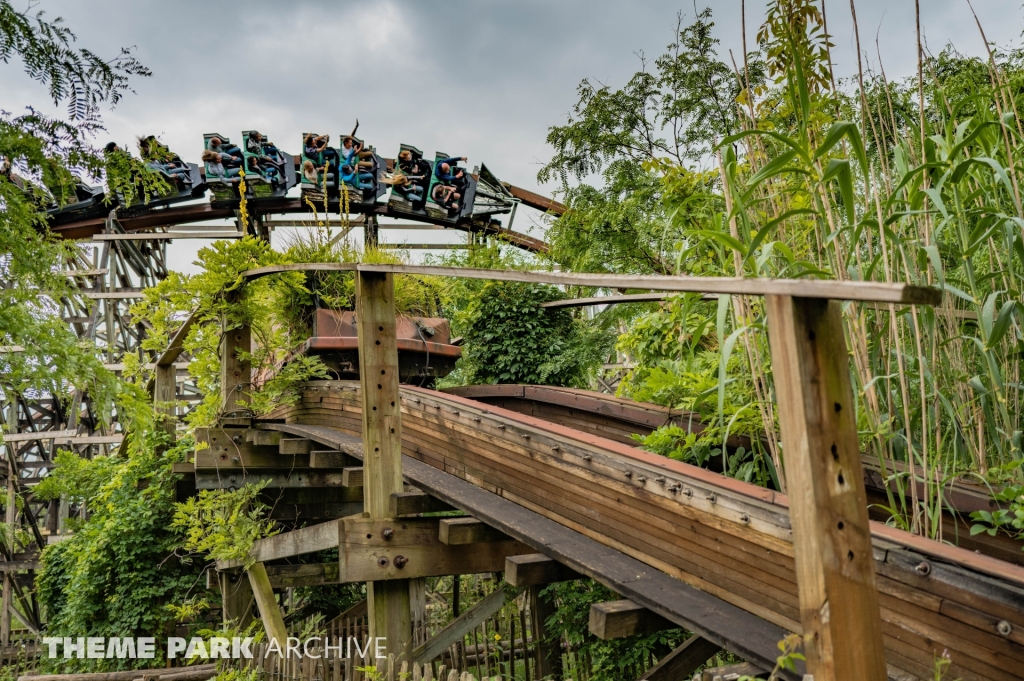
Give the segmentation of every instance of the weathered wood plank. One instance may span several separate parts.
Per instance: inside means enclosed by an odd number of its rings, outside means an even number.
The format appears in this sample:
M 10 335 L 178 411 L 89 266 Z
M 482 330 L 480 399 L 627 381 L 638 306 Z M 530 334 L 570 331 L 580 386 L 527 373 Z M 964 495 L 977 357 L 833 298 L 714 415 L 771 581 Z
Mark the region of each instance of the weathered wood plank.
M 887 676 L 869 521 L 857 429 L 840 303 L 768 294 L 766 300 L 781 433 L 786 460 L 785 473 L 789 494 L 805 651 L 809 672 L 819 681 L 885 681 Z
M 591 604 L 588 626 L 590 633 L 603 640 L 608 640 L 678 628 L 675 624 L 664 618 L 629 600 L 627 599 Z

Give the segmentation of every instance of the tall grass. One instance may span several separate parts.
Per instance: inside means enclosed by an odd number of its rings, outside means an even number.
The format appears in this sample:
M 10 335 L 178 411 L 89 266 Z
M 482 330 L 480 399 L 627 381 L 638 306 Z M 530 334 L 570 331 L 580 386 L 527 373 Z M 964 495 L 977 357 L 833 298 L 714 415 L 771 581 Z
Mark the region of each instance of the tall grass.
M 1017 104 L 1024 91 L 1020 54 L 989 53 L 986 60 L 968 60 L 949 48 L 937 57 L 923 53 L 917 79 L 896 84 L 860 67 L 857 78 L 845 92 L 834 84 L 830 42 L 819 3 L 809 0 L 776 0 L 757 38 L 774 84 L 749 89 L 743 71 L 735 72 L 744 91 L 735 103 L 743 129 L 717 146 L 723 208 L 688 233 L 684 254 L 711 246 L 718 254 L 718 274 L 729 276 L 809 277 L 915 283 L 944 289 L 944 301 L 938 308 L 850 303 L 843 309 L 863 447 L 879 459 L 891 481 L 890 505 L 897 522 L 912 531 L 940 539 L 943 490 L 955 476 L 972 476 L 992 483 L 1021 482 L 1022 444 L 1020 408 L 1022 333 L 1021 277 L 1024 273 L 1024 213 L 1021 205 L 1018 160 L 1024 137 Z M 771 406 L 772 382 L 762 303 L 737 297 L 719 306 L 720 366 L 729 366 L 730 353 L 740 353 L 743 378 L 751 384 L 751 407 L 758 411 L 777 465 L 784 459 Z M 680 269 L 687 272 L 687 259 L 680 257 Z M 665 192 L 672 191 L 668 172 Z

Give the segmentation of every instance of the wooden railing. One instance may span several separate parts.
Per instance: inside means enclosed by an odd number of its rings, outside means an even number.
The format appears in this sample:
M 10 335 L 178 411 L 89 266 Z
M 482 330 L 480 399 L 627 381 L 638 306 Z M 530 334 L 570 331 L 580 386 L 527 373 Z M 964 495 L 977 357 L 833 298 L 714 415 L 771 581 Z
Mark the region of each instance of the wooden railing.
M 365 509 L 369 519 L 388 519 L 391 496 L 402 493 L 401 425 L 393 282 L 394 275 L 453 277 L 566 285 L 764 297 L 786 468 L 804 646 L 808 671 L 816 679 L 883 680 L 887 676 L 870 533 L 840 301 L 937 305 L 942 294 L 936 289 L 905 284 L 845 281 L 745 279 L 504 271 L 425 266 L 349 263 L 306 263 L 259 268 L 243 273 L 245 281 L 290 271 L 351 271 L 355 273 L 363 408 L 362 423 Z M 374 604 L 369 613 L 370 632 L 387 638 L 393 651 L 410 648 L 408 580 L 392 579 L 367 583 Z M 244 327 L 225 330 L 222 357 L 222 399 L 224 413 L 235 412 L 243 403 L 251 371 L 237 351 L 249 349 L 250 330 Z M 283 630 L 279 613 L 270 612 L 273 595 L 260 562 L 250 575 L 270 634 Z

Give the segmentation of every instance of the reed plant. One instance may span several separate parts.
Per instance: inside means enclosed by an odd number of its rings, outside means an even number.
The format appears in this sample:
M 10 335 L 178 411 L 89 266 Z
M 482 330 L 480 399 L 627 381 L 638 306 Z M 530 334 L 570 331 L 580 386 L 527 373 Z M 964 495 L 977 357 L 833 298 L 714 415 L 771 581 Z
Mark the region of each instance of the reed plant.
M 557 155 L 541 175 L 604 169 L 606 180 L 624 177 L 615 164 L 639 163 L 648 175 L 620 202 L 609 189 L 600 200 L 622 206 L 638 195 L 654 205 L 643 218 L 610 225 L 620 239 L 627 224 L 658 270 L 682 274 L 900 282 L 939 287 L 945 294 L 938 308 L 846 303 L 844 317 L 863 451 L 878 459 L 889 482 L 889 510 L 896 525 L 941 540 L 945 492 L 955 478 L 969 478 L 997 487 L 1024 483 L 1020 399 L 1024 334 L 1021 278 L 1024 273 L 1024 229 L 1018 159 L 1024 140 L 1024 50 L 1001 51 L 989 46 L 979 22 L 979 40 L 989 47 L 983 58 L 967 58 L 950 46 L 936 56 L 926 51 L 917 28 L 918 74 L 892 83 L 878 61 L 872 69 L 860 56 L 856 75 L 845 81 L 835 78 L 824 3 L 818 0 L 772 0 L 754 49 L 730 65 L 733 83 L 685 81 L 672 75 L 683 51 L 692 73 L 721 74 L 713 41 L 692 38 L 710 33 L 710 11 L 705 11 L 661 61 L 643 100 L 651 111 L 646 128 L 616 113 L 615 102 L 633 92 L 641 73 L 623 91 L 581 89 L 581 100 L 568 126 L 551 129 Z M 723 296 L 717 304 L 680 298 L 641 319 L 619 342 L 628 362 L 649 339 L 654 318 L 680 320 L 664 337 L 676 334 L 674 349 L 640 361 L 621 389 L 629 395 L 669 395 L 666 404 L 696 409 L 716 427 L 705 431 L 721 443 L 731 434 L 748 434 L 768 470 L 784 468 L 785 451 L 779 439 L 764 309 L 760 299 Z M 665 103 L 702 89 L 723 98 L 722 124 L 702 127 L 719 133 L 689 155 L 657 137 L 694 124 Z M 567 264 L 587 262 L 564 231 L 600 238 L 600 229 L 585 230 L 596 189 L 565 186 L 571 214 L 552 230 L 553 252 Z M 629 148 L 585 138 L 587 125 L 617 130 Z M 631 270 L 628 259 L 603 256 L 610 269 Z M 675 451 L 709 444 L 682 440 Z M 692 392 L 681 401 L 672 384 Z M 602 248 L 624 253 L 610 238 Z M 714 358 L 709 370 L 700 353 Z

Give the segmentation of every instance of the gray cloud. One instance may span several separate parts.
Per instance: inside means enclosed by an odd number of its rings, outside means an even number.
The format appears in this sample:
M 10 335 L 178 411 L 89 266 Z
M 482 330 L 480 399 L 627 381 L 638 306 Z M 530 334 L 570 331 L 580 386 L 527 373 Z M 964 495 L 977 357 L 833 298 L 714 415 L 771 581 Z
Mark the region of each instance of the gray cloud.
M 63 16 L 83 46 L 113 55 L 121 45 L 136 45 L 139 58 L 154 70 L 154 77 L 135 82 L 135 92 L 104 117 L 110 138 L 126 144 L 139 134 L 157 134 L 183 157 L 197 160 L 203 133 L 217 131 L 237 139 L 242 129 L 258 128 L 285 150 L 298 151 L 302 131 L 315 130 L 340 136 L 359 118 L 361 135 L 386 155 L 392 155 L 400 142 L 470 157 L 470 165 L 483 161 L 503 179 L 547 193 L 554 187 L 537 187 L 536 170 L 550 155 L 544 141 L 548 127 L 563 122 L 575 101 L 575 88 L 584 76 L 617 86 L 638 68 L 637 51 L 655 57 L 672 38 L 678 10 L 692 17 L 694 4 L 652 0 L 613 3 L 607 0 L 425 1 L 339 2 L 201 1 L 106 0 L 102 3 L 44 0 L 38 8 Z M 889 77 L 913 74 L 915 66 L 913 1 L 861 0 L 858 4 L 862 46 L 874 58 L 876 32 Z M 980 54 L 983 46 L 965 0 L 929 0 L 923 4 L 923 25 L 933 51 L 951 40 L 966 53 Z M 978 0 L 975 4 L 990 39 L 1005 44 L 1018 38 L 1023 24 L 1019 0 Z M 42 103 L 46 93 L 12 64 L 0 68 L 0 108 L 16 111 L 25 105 Z M 848 2 L 827 3 L 839 73 L 854 74 L 856 67 Z M 724 58 L 741 47 L 739 0 L 711 1 Z M 750 1 L 746 26 L 750 46 L 764 10 L 764 2 Z M 175 265 L 186 265 L 195 246 L 175 245 Z

